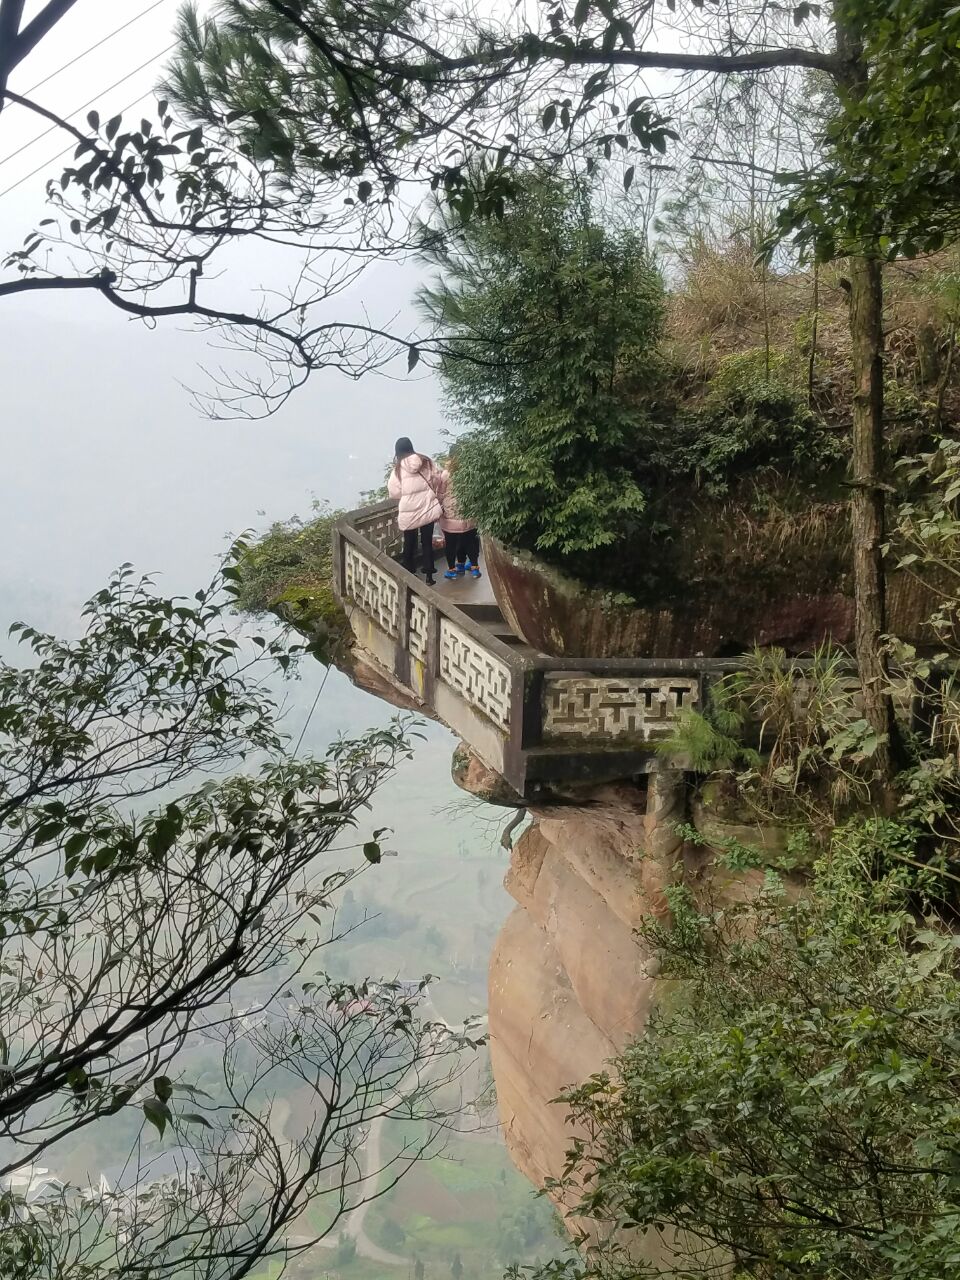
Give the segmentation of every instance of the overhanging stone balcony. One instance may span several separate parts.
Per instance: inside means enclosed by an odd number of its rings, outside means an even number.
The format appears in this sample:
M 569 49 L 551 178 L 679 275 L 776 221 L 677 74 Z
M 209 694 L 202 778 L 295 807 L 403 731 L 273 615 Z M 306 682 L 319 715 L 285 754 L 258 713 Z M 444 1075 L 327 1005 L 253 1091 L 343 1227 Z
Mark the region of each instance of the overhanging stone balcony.
M 508 629 L 496 604 L 458 602 L 452 593 L 427 587 L 422 579 L 407 572 L 394 557 L 399 545 L 394 502 L 388 501 L 350 513 L 336 525 L 334 553 L 336 591 L 347 611 L 359 647 L 389 681 L 440 719 L 521 795 L 530 796 L 549 784 L 607 781 L 655 770 L 657 743 L 671 736 L 683 710 L 700 707 L 708 696 L 710 680 L 736 667 L 735 661 L 701 659 L 591 659 L 547 656 L 532 649 Z M 905 715 L 917 719 L 920 702 L 913 688 L 904 688 L 902 700 Z

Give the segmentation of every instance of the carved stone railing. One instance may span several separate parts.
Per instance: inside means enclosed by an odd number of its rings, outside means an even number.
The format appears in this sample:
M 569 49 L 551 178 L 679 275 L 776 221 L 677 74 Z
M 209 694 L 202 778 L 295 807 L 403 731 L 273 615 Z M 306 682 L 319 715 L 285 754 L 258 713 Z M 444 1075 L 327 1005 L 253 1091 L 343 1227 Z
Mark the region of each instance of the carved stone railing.
M 683 711 L 703 705 L 711 680 L 737 667 L 735 661 L 699 659 L 591 659 L 552 657 L 533 651 L 509 633 L 494 605 L 459 606 L 403 568 L 392 555 L 399 549 L 395 503 L 387 501 L 344 516 L 335 529 L 335 590 L 345 606 L 359 645 L 389 680 L 444 721 L 521 795 L 533 795 L 544 784 L 624 778 L 656 768 L 656 743 L 671 736 Z M 917 691 L 906 685 L 900 698 L 902 715 L 917 719 Z
M 378 550 L 391 554 L 402 547 L 402 539 L 397 524 L 396 515 L 397 505 L 394 500 L 389 499 L 351 514 L 348 518 L 356 529 L 371 544 Z

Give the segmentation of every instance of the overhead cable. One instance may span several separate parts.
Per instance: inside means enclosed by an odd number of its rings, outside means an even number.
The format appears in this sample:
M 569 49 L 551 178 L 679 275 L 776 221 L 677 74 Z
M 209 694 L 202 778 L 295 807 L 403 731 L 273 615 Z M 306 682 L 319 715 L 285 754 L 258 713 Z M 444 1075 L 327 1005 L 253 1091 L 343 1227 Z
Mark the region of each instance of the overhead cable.
M 138 67 L 129 72 L 109 86 L 92 97 L 90 101 L 84 102 L 83 106 L 79 106 L 75 111 L 70 111 L 70 115 L 64 116 L 68 121 L 72 115 L 78 115 L 84 110 L 93 105 L 93 102 L 99 102 L 104 93 L 109 93 L 119 87 L 147 68 L 158 59 L 163 57 L 173 49 L 174 45 L 169 45 L 165 49 L 161 49 L 159 53 L 148 59 Z M 42 164 L 38 164 L 36 169 L 32 170 L 10 186 L 5 188 L 5 191 L 0 191 L 0 201 L 5 196 L 19 187 L 22 187 L 24 182 L 28 182 L 49 165 L 60 159 L 60 157 L 65 155 L 77 144 L 72 142 L 69 146 L 63 148 L 63 151 L 56 152 L 56 155 L 49 156 Z M 123 115 L 124 111 L 128 111 L 139 102 L 149 96 L 152 90 L 148 90 L 127 105 L 119 114 Z M 10 152 L 10 156 L 4 156 L 0 161 L 0 168 L 20 154 L 20 151 L 26 150 L 26 147 L 20 147 L 18 151 Z M 42 133 L 38 133 L 36 138 L 33 138 L 33 142 L 38 141 L 38 138 L 45 138 L 47 133 L 51 133 L 62 126 L 58 124 L 51 124 L 49 129 Z M 33 146 L 28 141 L 27 146 Z
M 42 87 L 92 52 L 104 45 L 115 36 L 128 28 L 167 1 L 168 0 L 155 0 L 148 7 L 132 18 L 106 35 L 98 41 L 34 85 L 20 96 L 29 97 L 38 89 Z
M 175 46 L 175 42 L 159 52 L 106 88 L 101 90 L 86 102 L 66 115 L 64 119 L 69 120 L 97 102 L 106 94 L 111 92 L 153 63 L 171 51 Z M 0 158 L 0 168 L 12 160 L 40 140 L 62 127 L 58 124 L 54 124 L 30 140 L 15 151 L 4 157 Z

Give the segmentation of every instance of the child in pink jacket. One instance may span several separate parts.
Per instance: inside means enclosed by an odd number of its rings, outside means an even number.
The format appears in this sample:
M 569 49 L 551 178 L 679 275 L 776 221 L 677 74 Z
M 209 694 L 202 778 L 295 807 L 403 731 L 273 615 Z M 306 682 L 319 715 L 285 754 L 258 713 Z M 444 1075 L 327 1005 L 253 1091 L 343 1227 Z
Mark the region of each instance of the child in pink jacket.
M 479 565 L 480 543 L 478 531 L 474 522 L 462 519 L 458 511 L 452 486 L 452 476 L 457 466 L 456 449 L 451 450 L 446 467 L 440 474 L 438 493 L 442 509 L 440 524 L 445 537 L 445 553 L 449 569 L 443 576 L 448 579 L 463 577 L 468 570 L 473 578 L 481 578 Z
M 438 494 L 442 474 L 428 456 L 416 453 L 409 438 L 403 437 L 396 441 L 394 465 L 388 479 L 388 494 L 399 501 L 398 512 L 398 526 L 403 534 L 402 564 L 410 572 L 414 572 L 418 539 L 421 547 L 422 566 L 428 587 L 435 585 L 435 568 L 433 552 L 433 525 L 442 517 L 442 508 Z

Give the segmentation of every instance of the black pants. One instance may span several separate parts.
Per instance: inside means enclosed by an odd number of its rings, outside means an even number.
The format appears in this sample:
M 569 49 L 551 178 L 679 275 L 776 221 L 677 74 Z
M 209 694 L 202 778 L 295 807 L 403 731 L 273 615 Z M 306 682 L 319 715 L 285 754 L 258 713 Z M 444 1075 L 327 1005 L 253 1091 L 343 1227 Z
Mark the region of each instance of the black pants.
M 433 576 L 435 569 L 433 550 L 433 539 L 434 521 L 417 528 L 403 531 L 403 544 L 402 563 L 404 568 L 411 572 L 415 571 L 417 544 L 419 538 L 421 549 L 422 570 L 427 578 Z
M 475 528 L 462 533 L 445 533 L 445 554 L 449 569 L 453 570 L 456 565 L 464 565 L 468 559 L 473 565 L 479 565 L 480 549 L 480 542 L 478 532 Z

